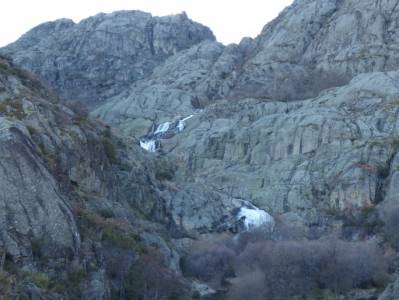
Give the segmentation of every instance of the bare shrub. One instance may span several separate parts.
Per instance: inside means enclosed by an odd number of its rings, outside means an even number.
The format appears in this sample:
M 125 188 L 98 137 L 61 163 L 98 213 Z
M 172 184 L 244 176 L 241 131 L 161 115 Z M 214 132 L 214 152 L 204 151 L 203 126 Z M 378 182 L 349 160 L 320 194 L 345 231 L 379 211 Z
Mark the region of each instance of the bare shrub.
M 87 119 L 89 114 L 89 110 L 81 103 L 77 101 L 71 101 L 66 104 L 68 108 L 69 108 L 74 112 L 76 121 L 79 122 L 80 122 Z
M 265 284 L 265 274 L 257 268 L 255 271 L 243 273 L 232 280 L 232 285 L 228 292 L 226 296 L 227 299 L 232 300 L 250 299 L 253 300 L 263 300 L 267 299 L 268 294 L 268 290 Z
M 184 273 L 188 276 L 195 277 L 207 282 L 213 287 L 215 288 L 219 287 L 222 282 L 224 277 L 232 270 L 232 265 L 235 254 L 234 250 L 227 245 L 228 241 L 225 236 L 221 236 L 218 238 L 212 238 L 196 242 L 193 248 L 192 253 L 184 259 L 183 268 Z
M 126 287 L 125 294 L 125 299 L 146 299 L 173 300 L 182 299 L 186 294 L 180 281 L 178 276 L 172 272 L 162 263 L 162 259 L 159 253 L 156 249 L 148 249 L 148 252 L 140 257 L 132 267 L 124 283 Z
M 328 289 L 337 292 L 344 292 L 352 288 L 362 288 L 376 285 L 374 278 L 386 272 L 387 268 L 382 252 L 374 241 L 358 242 L 348 242 L 332 239 L 321 241 L 268 241 L 249 244 L 235 262 L 235 269 L 238 275 L 254 272 L 263 271 L 268 294 L 267 299 L 274 299 L 287 298 L 294 295 L 305 295 L 316 289 Z
M 16 280 L 15 276 L 10 274 L 6 272 L 1 271 L 0 274 L 0 300 L 3 300 L 10 299 L 12 294 L 12 291 L 15 285 L 16 281 Z
M 374 240 L 354 242 L 343 241 L 336 238 L 332 238 L 321 240 L 271 240 L 269 236 L 256 231 L 239 235 L 234 238 L 215 238 L 198 242 L 193 248 L 192 254 L 185 259 L 185 274 L 204 281 L 214 288 L 228 286 L 227 299 L 266 299 L 270 300 L 281 299 L 287 299 L 293 296 L 303 296 L 308 295 L 318 290 L 329 290 L 340 294 L 354 288 L 380 287 L 382 278 L 387 278 L 388 264 L 383 252 Z
M 384 225 L 383 230 L 385 235 L 387 239 L 392 245 L 394 247 L 398 250 L 399 248 L 399 229 L 398 231 L 399 225 L 399 205 L 397 204 L 393 204 L 388 206 L 384 209 L 383 216 Z

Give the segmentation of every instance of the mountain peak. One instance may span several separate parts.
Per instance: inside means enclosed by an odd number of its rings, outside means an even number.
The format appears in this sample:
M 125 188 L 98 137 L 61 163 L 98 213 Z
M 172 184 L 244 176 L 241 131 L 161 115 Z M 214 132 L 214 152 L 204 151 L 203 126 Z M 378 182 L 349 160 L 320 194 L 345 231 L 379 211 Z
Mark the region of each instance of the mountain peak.
M 44 23 L 29 31 L 16 42 L 1 49 L 1 53 L 12 56 L 15 62 L 37 74 L 59 92 L 65 99 L 82 101 L 91 106 L 97 105 L 107 98 L 120 92 L 133 82 L 149 75 L 156 66 L 160 64 L 168 57 L 180 51 L 191 47 L 205 40 L 216 40 L 210 29 L 189 19 L 185 13 L 173 16 L 159 17 L 154 17 L 150 14 L 140 11 L 117 11 L 109 14 L 101 13 L 75 24 L 72 20 L 64 19 Z

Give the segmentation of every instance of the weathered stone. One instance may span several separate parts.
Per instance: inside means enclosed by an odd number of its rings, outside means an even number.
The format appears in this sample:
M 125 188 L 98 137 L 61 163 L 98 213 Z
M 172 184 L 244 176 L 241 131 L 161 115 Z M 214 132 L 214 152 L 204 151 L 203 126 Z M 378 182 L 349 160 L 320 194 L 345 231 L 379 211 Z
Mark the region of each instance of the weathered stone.
M 108 98 L 123 91 L 133 82 L 149 75 L 155 67 L 163 62 L 167 57 L 207 39 L 214 40 L 214 36 L 208 28 L 189 20 L 185 13 L 164 17 L 154 17 L 150 14 L 138 11 L 121 11 L 108 14 L 100 14 L 83 20 L 75 25 L 72 20 L 63 19 L 42 24 L 34 28 L 21 37 L 18 41 L 4 48 L 0 52 L 12 57 L 16 63 L 30 70 L 44 79 L 64 97 L 69 100 L 78 100 L 90 106 L 97 106 Z

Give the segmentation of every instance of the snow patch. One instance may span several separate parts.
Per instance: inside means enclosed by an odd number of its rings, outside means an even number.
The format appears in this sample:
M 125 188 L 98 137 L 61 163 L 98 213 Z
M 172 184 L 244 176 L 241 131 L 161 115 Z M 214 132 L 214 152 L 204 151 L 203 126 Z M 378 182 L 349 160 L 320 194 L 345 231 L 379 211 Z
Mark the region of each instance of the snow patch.
M 275 223 L 273 217 L 265 211 L 258 208 L 253 205 L 250 205 L 250 207 L 242 207 L 237 215 L 237 219 L 239 220 L 243 220 L 244 229 L 247 231 L 250 231 L 258 227 L 263 226 L 267 226 L 271 229 L 273 229 Z

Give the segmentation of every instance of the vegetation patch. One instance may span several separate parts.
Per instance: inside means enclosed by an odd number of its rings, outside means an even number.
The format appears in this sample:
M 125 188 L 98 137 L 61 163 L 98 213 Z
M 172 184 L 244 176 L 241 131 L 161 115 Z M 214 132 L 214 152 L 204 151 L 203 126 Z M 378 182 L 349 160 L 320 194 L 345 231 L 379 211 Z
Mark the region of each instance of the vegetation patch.
M 7 76 L 12 75 L 14 76 L 18 74 L 15 69 L 11 67 L 8 63 L 3 60 L 0 60 L 0 73 L 7 75 Z
M 342 228 L 343 236 L 349 239 L 355 234 L 356 234 L 363 238 L 366 238 L 375 234 L 379 232 L 383 228 L 384 224 L 380 218 L 377 211 L 374 206 L 366 207 L 359 212 L 354 213 L 349 211 L 342 217 L 343 223 Z
M 341 295 L 353 289 L 383 288 L 388 282 L 389 278 L 388 270 L 390 262 L 375 240 L 351 242 L 332 238 L 317 240 L 273 240 L 261 235 L 243 239 L 226 238 L 202 241 L 197 242 L 190 253 L 184 260 L 183 271 L 185 275 L 203 280 L 215 289 L 227 289 L 228 291 L 226 299 L 290 299 L 295 296 L 305 298 L 315 293 Z
M 32 282 L 39 287 L 46 290 L 48 289 L 50 284 L 50 280 L 47 274 L 39 272 L 25 272 L 24 275 L 25 279 Z
M 110 219 L 115 217 L 115 216 L 114 212 L 110 209 L 104 208 L 105 209 L 101 209 L 98 211 L 99 215 L 105 219 Z
M 7 272 L 0 272 L 0 300 L 3 300 L 10 299 L 12 292 L 16 283 L 16 277 L 13 275 Z
M 105 137 L 102 141 L 102 142 L 104 149 L 106 155 L 111 164 L 115 164 L 118 162 L 115 148 L 111 140 L 106 138 Z
M 9 98 L 4 101 L 0 103 L 0 113 L 7 116 L 15 118 L 21 120 L 26 117 L 26 115 L 23 109 L 22 100 L 18 98 L 11 99 Z
M 114 246 L 124 249 L 133 250 L 138 253 L 146 253 L 146 247 L 142 243 L 141 238 L 137 235 L 128 232 L 124 232 L 118 229 L 109 226 L 103 229 L 102 236 L 102 240 L 107 241 Z

